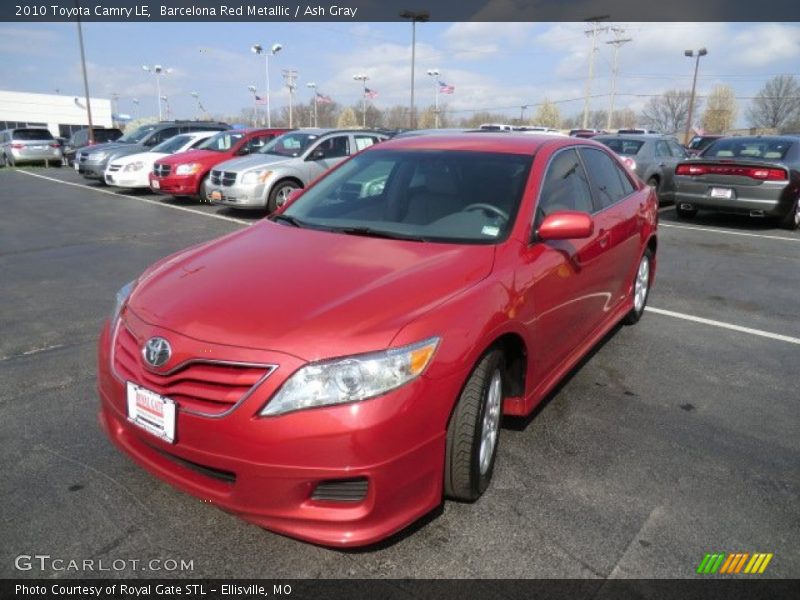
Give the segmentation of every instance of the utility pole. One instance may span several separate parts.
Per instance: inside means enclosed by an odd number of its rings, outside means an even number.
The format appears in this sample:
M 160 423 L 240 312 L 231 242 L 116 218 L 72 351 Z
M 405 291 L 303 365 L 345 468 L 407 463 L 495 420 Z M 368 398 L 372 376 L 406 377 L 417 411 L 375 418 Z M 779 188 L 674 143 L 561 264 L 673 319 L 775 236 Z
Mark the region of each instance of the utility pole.
M 690 136 L 695 98 L 697 77 L 698 74 L 700 58 L 708 54 L 708 50 L 704 47 L 697 50 L 696 53 L 692 50 L 685 50 L 684 55 L 691 58 L 696 56 L 693 80 L 685 132 L 684 145 L 688 145 Z
M 612 80 L 610 100 L 610 108 L 609 110 L 606 129 L 610 131 L 612 128 L 613 120 L 617 78 L 618 74 L 618 55 L 620 47 L 626 43 L 631 42 L 633 38 L 625 38 L 621 37 L 625 32 L 624 28 L 620 27 L 614 27 L 610 29 L 615 34 L 615 40 L 605 42 L 614 46 L 614 52 L 612 72 Z
M 111 100 L 112 122 L 112 126 L 118 126 L 118 115 L 119 101 L 120 95 L 116 92 L 111 92 Z
M 520 124 L 523 125 L 524 123 L 524 114 L 525 110 L 529 108 L 529 105 L 521 105 L 520 108 Z
M 94 144 L 94 139 L 93 124 L 90 101 L 90 97 L 88 79 L 86 66 L 84 46 L 81 21 L 78 15 L 76 19 L 78 34 L 80 51 L 84 90 L 86 104 L 88 127 L 88 139 L 90 144 Z M 75 0 L 75 4 L 76 8 L 80 8 L 79 0 Z M 80 10 L 76 11 L 80 16 Z
M 289 91 L 289 128 L 293 128 L 293 98 L 296 87 L 296 81 L 299 76 L 298 71 L 293 69 L 283 69 L 282 74 L 285 84 Z
M 598 16 L 586 19 L 586 22 L 591 24 L 591 29 L 586 31 L 585 34 L 591 37 L 592 43 L 589 58 L 589 71 L 585 89 L 585 96 L 582 126 L 584 129 L 588 128 L 591 89 L 594 72 L 594 58 L 596 51 L 597 37 L 599 33 L 608 31 L 609 26 L 600 27 L 598 22 L 606 20 L 610 17 L 605 15 L 603 16 Z
M 428 22 L 430 19 L 430 13 L 427 11 L 414 11 L 404 10 L 399 13 L 400 18 L 409 20 L 412 25 L 411 70 L 410 117 L 410 129 L 416 128 L 415 99 L 415 58 L 416 36 L 416 23 L 421 22 Z

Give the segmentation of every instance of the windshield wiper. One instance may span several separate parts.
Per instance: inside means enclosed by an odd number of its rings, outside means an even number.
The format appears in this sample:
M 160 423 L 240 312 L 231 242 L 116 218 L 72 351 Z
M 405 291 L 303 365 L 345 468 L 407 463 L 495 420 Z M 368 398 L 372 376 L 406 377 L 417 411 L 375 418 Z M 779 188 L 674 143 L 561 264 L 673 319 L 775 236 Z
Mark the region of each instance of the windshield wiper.
M 302 228 L 307 226 L 306 223 L 292 216 L 283 214 L 279 214 L 268 217 L 270 221 L 276 222 L 280 222 L 287 223 L 295 227 Z
M 345 234 L 388 239 L 413 241 L 426 242 L 429 240 L 421 236 L 373 229 L 368 227 L 336 227 L 331 230 Z

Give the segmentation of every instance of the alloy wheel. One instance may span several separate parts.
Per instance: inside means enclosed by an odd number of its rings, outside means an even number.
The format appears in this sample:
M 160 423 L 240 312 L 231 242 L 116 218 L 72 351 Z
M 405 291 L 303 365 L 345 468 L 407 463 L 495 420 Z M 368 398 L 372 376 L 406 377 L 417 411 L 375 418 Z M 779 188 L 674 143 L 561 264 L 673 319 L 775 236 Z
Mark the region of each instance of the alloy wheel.
M 482 426 L 479 456 L 480 470 L 481 475 L 485 475 L 491 464 L 497 441 L 502 405 L 502 377 L 499 369 L 496 369 L 493 374 L 487 392 L 486 404 Z

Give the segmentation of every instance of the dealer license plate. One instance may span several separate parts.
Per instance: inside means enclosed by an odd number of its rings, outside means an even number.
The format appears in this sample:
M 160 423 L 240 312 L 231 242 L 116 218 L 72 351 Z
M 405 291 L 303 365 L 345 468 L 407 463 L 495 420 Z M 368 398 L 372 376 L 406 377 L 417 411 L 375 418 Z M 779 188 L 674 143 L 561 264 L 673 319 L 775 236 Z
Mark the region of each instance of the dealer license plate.
M 127 382 L 127 397 L 128 419 L 132 422 L 159 438 L 170 443 L 174 443 L 175 437 L 176 411 L 176 405 L 174 401 L 137 385 L 131 382 Z
M 733 190 L 728 188 L 717 188 L 715 187 L 711 189 L 710 196 L 713 198 L 729 199 L 732 198 L 732 194 Z
M 222 200 L 222 196 L 221 192 L 217 190 L 213 190 L 210 195 L 210 199 L 212 200 L 216 200 L 217 201 Z
M 160 182 L 157 180 L 151 180 L 151 187 L 154 189 L 160 189 Z
M 78 172 L 80 168 L 80 166 L 78 161 L 77 158 L 74 162 L 74 168 L 76 172 Z

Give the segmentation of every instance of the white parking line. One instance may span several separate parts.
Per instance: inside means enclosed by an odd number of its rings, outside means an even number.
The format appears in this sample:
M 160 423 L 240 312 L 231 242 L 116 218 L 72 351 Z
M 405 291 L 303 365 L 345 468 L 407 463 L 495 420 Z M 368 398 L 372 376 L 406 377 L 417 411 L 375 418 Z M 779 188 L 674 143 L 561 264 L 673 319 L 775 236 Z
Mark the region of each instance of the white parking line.
M 699 323 L 748 334 L 767 338 L 790 343 L 800 345 L 800 338 L 797 338 L 733 324 L 704 318 L 677 312 L 651 307 L 646 307 L 646 310 L 653 313 Z
M 676 228 L 680 229 L 693 230 L 722 234 L 743 236 L 750 237 L 770 239 L 785 241 L 796 242 L 800 243 L 800 237 L 789 237 L 742 232 L 725 229 L 709 228 L 694 226 L 672 224 L 660 222 L 658 227 Z
M 118 193 L 112 191 L 77 183 L 70 182 L 20 169 L 15 172 L 23 173 L 30 176 L 75 187 L 86 189 L 95 192 L 107 194 L 119 198 L 127 198 L 148 204 L 185 212 L 191 213 L 203 216 L 246 225 L 250 225 L 254 222 L 185 207 L 177 206 L 150 199 Z

